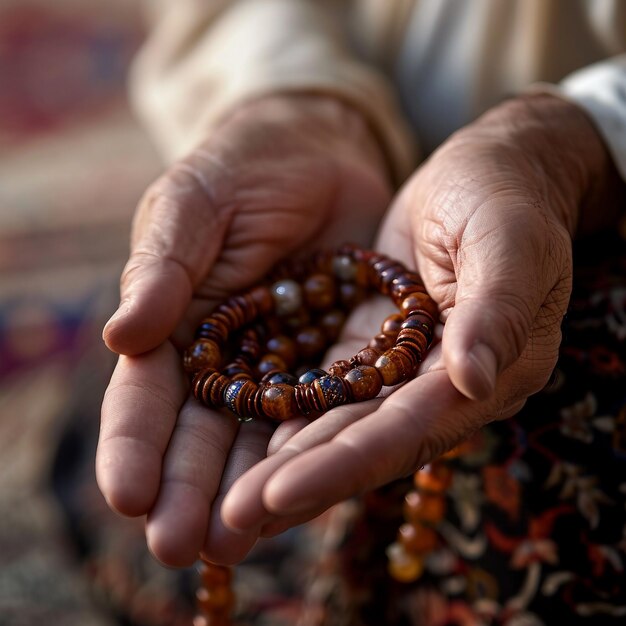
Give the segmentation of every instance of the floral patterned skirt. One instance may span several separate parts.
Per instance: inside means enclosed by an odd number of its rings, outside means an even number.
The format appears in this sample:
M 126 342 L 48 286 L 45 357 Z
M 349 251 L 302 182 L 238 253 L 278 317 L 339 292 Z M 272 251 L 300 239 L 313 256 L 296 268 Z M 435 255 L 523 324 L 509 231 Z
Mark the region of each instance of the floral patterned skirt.
M 626 624 L 626 325 L 626 241 L 602 237 L 576 248 L 574 291 L 564 326 L 561 356 L 552 380 L 542 392 L 532 397 L 517 417 L 485 427 L 452 462 L 453 479 L 447 494 L 447 518 L 437 527 L 441 543 L 426 557 L 424 573 L 417 582 L 397 583 L 388 575 L 385 549 L 394 540 L 402 518 L 402 501 L 411 481 L 402 481 L 375 492 L 360 501 L 343 504 L 333 512 L 322 557 L 308 595 L 307 606 L 300 621 L 300 626 L 492 626 L 550 626 L 554 624 L 595 626 Z

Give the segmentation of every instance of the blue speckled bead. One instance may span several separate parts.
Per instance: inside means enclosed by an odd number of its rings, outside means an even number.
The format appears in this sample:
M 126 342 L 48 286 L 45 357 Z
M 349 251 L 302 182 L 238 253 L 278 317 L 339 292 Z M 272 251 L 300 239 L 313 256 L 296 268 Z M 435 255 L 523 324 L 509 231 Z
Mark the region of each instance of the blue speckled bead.
M 308 370 L 303 374 L 299 377 L 298 382 L 301 384 L 307 384 L 311 383 L 315 380 L 328 375 L 328 373 L 322 369 L 313 368 Z

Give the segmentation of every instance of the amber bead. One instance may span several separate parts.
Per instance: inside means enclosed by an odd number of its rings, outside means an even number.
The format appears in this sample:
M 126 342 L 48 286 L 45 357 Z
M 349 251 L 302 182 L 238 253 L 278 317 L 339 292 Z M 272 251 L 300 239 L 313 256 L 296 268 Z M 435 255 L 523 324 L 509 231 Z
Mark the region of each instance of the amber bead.
M 384 385 L 391 386 L 399 384 L 406 381 L 414 374 L 415 368 L 415 364 L 406 352 L 401 349 L 397 346 L 386 352 L 378 358 L 374 365 L 381 375 Z
M 328 373 L 335 376 L 343 377 L 353 368 L 350 362 L 346 360 L 338 360 L 331 364 L 331 365 L 328 369 Z
M 373 337 L 369 342 L 368 347 L 372 348 L 380 353 L 382 353 L 393 347 L 395 342 L 393 338 L 381 333 Z
M 304 360 L 308 361 L 319 355 L 326 348 L 326 338 L 323 332 L 318 328 L 314 326 L 308 326 L 298 331 L 295 337 L 295 340 L 299 356 Z
M 414 475 L 414 484 L 418 489 L 435 493 L 441 493 L 446 491 L 452 481 L 453 473 L 452 469 L 444 463 L 439 462 L 435 462 L 425 466 Z
M 279 335 L 269 338 L 266 344 L 267 351 L 275 354 L 282 358 L 288 369 L 294 367 L 297 361 L 297 350 L 295 342 L 289 337 L 285 335 Z
M 232 571 L 230 567 L 226 566 L 218 565 L 211 563 L 205 559 L 201 559 L 198 566 L 198 572 L 203 583 L 208 586 L 219 585 L 229 585 L 232 579 Z
M 207 613 L 211 613 L 217 609 L 221 612 L 229 611 L 234 606 L 234 594 L 228 585 L 216 585 L 209 588 L 202 588 L 197 591 L 196 595 L 198 608 Z
M 219 613 L 211 612 L 211 613 L 194 617 L 192 626 L 232 626 L 232 622 L 228 613 Z
M 445 498 L 442 494 L 423 491 L 418 492 L 414 491 L 408 494 L 405 498 L 404 509 L 404 515 L 407 520 L 425 523 L 434 525 L 443 519 L 446 509 L 446 502 Z
M 336 287 L 335 282 L 332 277 L 327 275 L 318 273 L 312 275 L 305 280 L 303 287 L 305 302 L 309 309 L 316 311 L 326 311 L 333 307 L 336 297 Z
M 331 343 L 337 340 L 340 334 L 346 319 L 346 316 L 344 312 L 338 309 L 334 309 L 322 315 L 322 316 L 319 320 L 319 326 L 324 332 L 327 338 Z
M 394 313 L 386 318 L 381 326 L 381 332 L 385 335 L 391 337 L 395 340 L 400 330 L 401 326 L 405 319 L 404 316 L 398 313 Z
M 439 315 L 436 303 L 425 293 L 412 293 L 401 300 L 400 307 L 401 311 L 407 316 L 414 312 L 424 311 L 433 317 L 433 319 L 438 319 Z
M 355 365 L 374 365 L 380 356 L 380 352 L 376 350 L 369 347 L 366 347 L 357 353 L 357 354 L 349 361 Z
M 374 367 L 366 365 L 361 365 L 349 371 L 344 378 L 351 390 L 354 401 L 363 401 L 376 397 L 380 391 L 383 383 L 382 378 L 378 370 Z
M 187 372 L 194 372 L 204 368 L 219 368 L 222 360 L 220 348 L 217 343 L 209 339 L 201 338 L 195 341 L 185 353 L 184 358 L 184 366 Z
M 268 353 L 261 358 L 258 363 L 256 368 L 258 373 L 261 377 L 271 372 L 285 371 L 288 370 L 287 364 L 285 362 L 278 354 Z
M 387 551 L 388 561 L 388 570 L 390 575 L 397 581 L 407 583 L 416 581 L 422 576 L 424 569 L 424 563 L 422 557 L 415 554 L 409 554 L 401 544 L 395 543 L 388 547 Z
M 299 414 L 294 395 L 294 387 L 287 384 L 277 384 L 268 386 L 263 390 L 261 403 L 264 414 L 273 419 L 279 420 L 283 421 L 294 417 Z
M 423 554 L 428 553 L 436 548 L 439 540 L 437 532 L 433 528 L 424 525 L 418 522 L 413 523 L 405 523 L 399 528 L 398 535 L 398 542 L 402 544 L 408 552 Z

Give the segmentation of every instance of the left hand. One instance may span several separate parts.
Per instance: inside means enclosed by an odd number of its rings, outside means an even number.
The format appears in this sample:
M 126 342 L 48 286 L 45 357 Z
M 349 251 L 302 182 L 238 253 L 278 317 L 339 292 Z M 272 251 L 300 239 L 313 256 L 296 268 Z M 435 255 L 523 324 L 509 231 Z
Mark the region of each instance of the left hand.
M 561 338 L 560 325 L 569 301 L 572 276 L 571 237 L 586 206 L 607 197 L 615 171 L 600 138 L 585 115 L 577 107 L 551 96 L 530 96 L 506 102 L 450 138 L 408 182 L 396 200 L 380 234 L 377 248 L 420 272 L 429 293 L 437 301 L 444 324 L 441 343 L 434 347 L 419 369 L 418 376 L 386 398 L 336 408 L 301 430 L 303 422 L 281 425 L 270 446 L 271 456 L 251 469 L 234 484 L 222 505 L 222 519 L 233 529 L 272 534 L 315 516 L 335 503 L 408 474 L 440 455 L 492 420 L 508 418 L 520 410 L 528 396 L 543 388 L 555 365 Z M 343 344 L 331 356 L 345 358 L 365 345 L 389 310 L 381 303 L 365 303 L 349 320 Z

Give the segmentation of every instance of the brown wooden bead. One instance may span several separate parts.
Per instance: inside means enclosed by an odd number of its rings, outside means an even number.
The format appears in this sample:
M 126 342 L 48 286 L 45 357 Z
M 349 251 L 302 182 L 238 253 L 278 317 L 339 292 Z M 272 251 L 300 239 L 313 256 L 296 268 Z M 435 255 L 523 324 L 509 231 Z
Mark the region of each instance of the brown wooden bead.
M 311 315 L 307 309 L 303 308 L 283 319 L 283 326 L 292 331 L 296 331 L 310 324 L 311 322 Z
M 248 417 L 248 400 L 253 397 L 258 388 L 257 384 L 251 380 L 247 379 L 234 380 L 223 390 L 223 398 L 224 406 L 241 418 Z
M 417 312 L 409 315 L 403 323 L 401 329 L 409 328 L 417 330 L 425 336 L 427 340 L 427 344 L 430 345 L 434 334 L 434 321 L 431 316 L 424 312 Z
M 324 332 L 327 338 L 331 343 L 337 340 L 340 334 L 346 319 L 346 316 L 344 312 L 338 309 L 333 309 L 322 316 L 319 320 L 319 326 Z
M 223 390 L 233 381 L 228 377 L 212 368 L 208 368 L 196 374 L 193 380 L 192 385 L 195 397 L 208 406 L 219 407 L 223 407 Z
M 295 388 L 287 384 L 273 384 L 264 388 L 262 395 L 262 407 L 264 414 L 273 419 L 279 420 L 283 421 L 297 416 L 299 413 L 297 405 L 295 401 Z
M 337 376 L 328 375 L 315 380 L 310 384 L 316 397 L 316 409 L 322 413 L 334 407 L 350 401 L 352 397 L 351 390 L 345 381 L 341 378 Z
M 278 335 L 272 337 L 267 341 L 266 346 L 268 352 L 273 353 L 282 358 L 286 365 L 287 370 L 294 367 L 297 361 L 297 350 L 296 343 L 289 337 L 285 335 Z
M 352 395 L 355 401 L 362 401 L 374 398 L 378 395 L 382 387 L 383 381 L 379 372 L 375 367 L 367 365 L 362 365 L 350 370 L 344 377 L 344 379 L 351 389 Z
M 373 337 L 367 346 L 376 350 L 380 353 L 382 353 L 389 349 L 393 346 L 395 342 L 393 338 L 381 333 Z
M 328 373 L 334 376 L 344 377 L 352 368 L 352 366 L 350 362 L 346 360 L 338 360 L 333 363 L 328 369 Z
M 261 378 L 270 373 L 289 370 L 285 362 L 278 354 L 268 353 L 261 358 L 258 363 L 256 368 L 257 372 Z
M 439 538 L 437 533 L 434 529 L 418 522 L 406 523 L 399 528 L 398 535 L 398 542 L 402 544 L 408 552 L 419 554 L 431 553 L 437 546 L 439 542 Z
M 265 316 L 274 311 L 274 300 L 268 287 L 260 286 L 252 289 L 249 294 L 250 298 L 255 305 L 257 310 L 257 315 Z
M 412 521 L 435 525 L 443 519 L 446 509 L 446 501 L 444 496 L 440 494 L 422 491 L 418 492 L 413 491 L 406 495 L 403 511 L 406 519 Z
M 421 279 L 416 273 L 406 271 L 405 273 L 395 277 L 392 281 L 389 289 L 389 293 L 395 303 L 399 303 L 407 296 L 412 293 L 420 292 L 425 293 L 426 291 Z
M 306 305 L 312 310 L 317 311 L 326 311 L 333 307 L 336 297 L 336 284 L 332 277 L 328 275 L 318 273 L 312 275 L 305 280 L 303 287 Z
M 385 335 L 391 337 L 395 340 L 400 330 L 401 326 L 404 321 L 404 316 L 399 313 L 394 313 L 386 318 L 381 326 L 381 332 Z
M 441 493 L 446 491 L 452 480 L 453 473 L 451 468 L 444 463 L 437 461 L 426 466 L 414 474 L 414 483 L 417 488 L 423 491 L 427 491 L 435 493 Z
M 403 328 L 400 332 L 397 338 L 396 343 L 398 346 L 404 344 L 409 344 L 413 347 L 417 354 L 421 356 L 426 350 L 428 346 L 428 340 L 424 333 L 420 330 L 411 328 Z
M 324 334 L 319 328 L 312 326 L 307 326 L 298 331 L 295 338 L 298 353 L 303 360 L 308 361 L 319 355 L 326 348 L 326 338 Z
M 209 339 L 201 338 L 195 341 L 186 351 L 184 357 L 184 367 L 187 372 L 194 372 L 208 367 L 215 368 L 220 368 L 222 358 L 220 349 L 217 343 Z
M 428 294 L 424 293 L 413 293 L 403 298 L 400 304 L 400 308 L 406 316 L 410 315 L 411 313 L 424 311 L 430 315 L 435 319 L 439 318 L 438 308 L 436 304 Z
M 370 347 L 366 347 L 360 351 L 353 357 L 349 361 L 355 365 L 374 365 L 380 356 L 380 352 Z
M 392 348 L 379 357 L 374 365 L 381 375 L 384 385 L 389 386 L 397 385 L 409 379 L 414 373 L 415 369 L 415 365 L 413 361 L 401 347 L 397 346 Z
M 339 287 L 339 299 L 343 307 L 349 310 L 353 309 L 365 299 L 367 292 L 364 287 L 354 283 L 342 283 Z
M 407 270 L 400 264 L 396 263 L 389 266 L 382 270 L 379 275 L 377 285 L 380 292 L 385 295 L 389 295 L 392 282 L 396 278 L 403 275 Z

